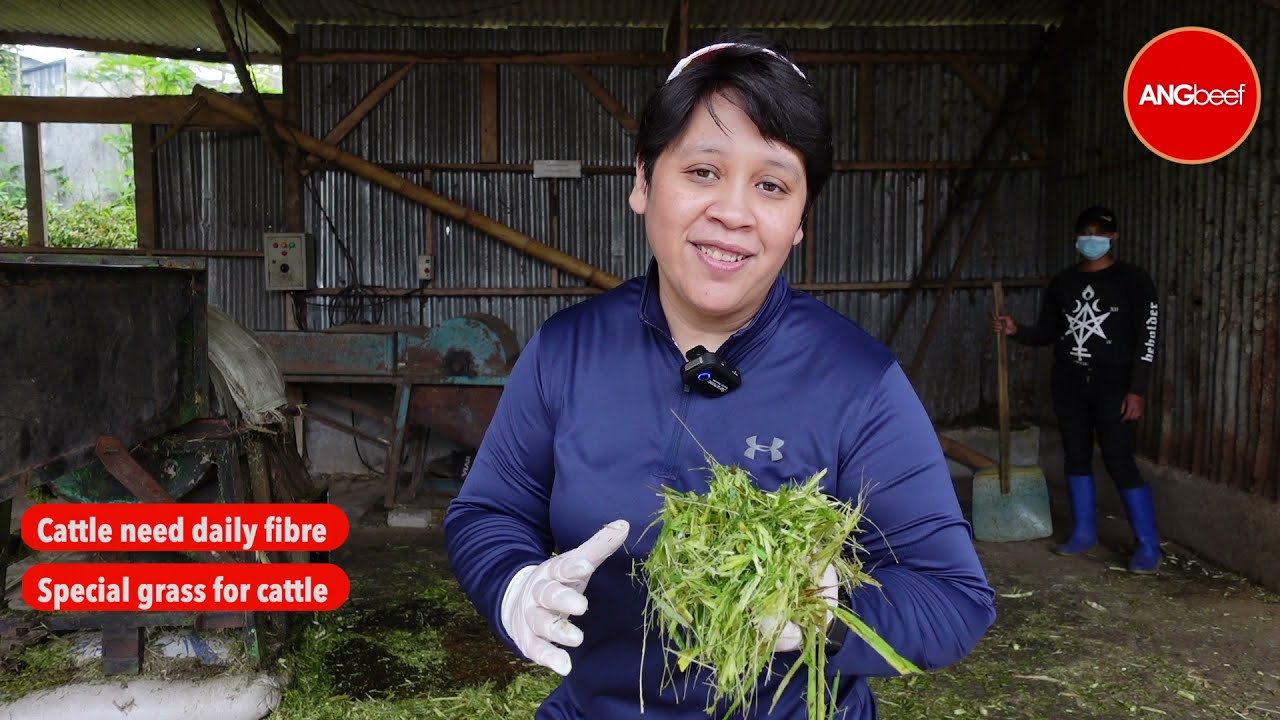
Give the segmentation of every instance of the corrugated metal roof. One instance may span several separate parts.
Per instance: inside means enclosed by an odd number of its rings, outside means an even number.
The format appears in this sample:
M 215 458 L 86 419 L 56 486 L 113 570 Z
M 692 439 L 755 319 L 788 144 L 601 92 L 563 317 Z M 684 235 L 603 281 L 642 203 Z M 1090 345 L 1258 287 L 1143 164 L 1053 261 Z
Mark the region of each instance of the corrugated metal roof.
M 4 0 L 0 5 L 0 30 L 7 32 L 45 34 L 121 42 L 144 43 L 176 48 L 222 51 L 223 44 L 212 19 L 208 3 L 201 0 L 96 0 L 89 2 L 78 0 Z M 240 42 L 253 52 L 273 52 L 277 50 L 272 40 L 252 20 L 240 16 L 235 3 L 224 3 L 231 23 L 248 40 Z
M 503 28 L 528 26 L 667 27 L 671 17 L 671 4 L 639 0 L 524 0 L 520 2 L 495 2 L 491 0 L 438 0 L 410 3 L 399 0 L 263 0 L 263 7 L 289 32 L 299 25 L 380 25 L 410 27 L 466 27 Z M 822 0 L 814 3 L 795 0 L 701 0 L 691 3 L 690 22 L 694 28 L 759 27 L 827 28 L 845 26 L 935 25 L 1047 25 L 1060 20 L 1059 0 L 910 0 L 889 3 L 882 0 Z M 199 0 L 7 0 L 0 4 L 0 31 L 139 43 L 186 49 L 222 50 L 222 41 L 211 19 L 207 3 Z M 250 52 L 277 52 L 276 43 L 251 20 L 239 16 L 236 3 L 225 3 L 234 25 L 244 33 L 244 45 Z

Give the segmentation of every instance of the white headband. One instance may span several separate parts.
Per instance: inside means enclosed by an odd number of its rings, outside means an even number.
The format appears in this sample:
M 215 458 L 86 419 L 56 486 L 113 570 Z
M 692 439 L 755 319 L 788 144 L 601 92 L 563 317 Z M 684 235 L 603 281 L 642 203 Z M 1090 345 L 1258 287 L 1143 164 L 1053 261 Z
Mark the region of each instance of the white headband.
M 666 82 L 670 82 L 688 67 L 694 60 L 704 55 L 718 51 L 725 48 L 737 46 L 765 53 L 788 63 L 802 78 L 807 79 L 804 73 L 793 63 L 786 60 L 770 49 L 762 47 L 739 43 L 720 43 L 704 47 L 692 53 L 677 63 L 668 76 Z

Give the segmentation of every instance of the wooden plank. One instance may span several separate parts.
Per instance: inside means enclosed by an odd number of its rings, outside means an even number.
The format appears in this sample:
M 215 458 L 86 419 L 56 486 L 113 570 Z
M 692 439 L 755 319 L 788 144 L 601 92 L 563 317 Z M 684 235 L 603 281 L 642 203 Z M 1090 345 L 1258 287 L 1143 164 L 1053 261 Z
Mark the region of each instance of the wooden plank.
M 70 255 L 103 256 L 121 255 L 128 256 L 144 255 L 149 256 L 175 256 L 217 258 L 251 258 L 260 259 L 264 254 L 260 251 L 216 250 L 165 248 L 78 248 L 44 247 L 39 249 L 41 254 L 63 254 Z M 23 254 L 31 252 L 31 248 L 23 246 L 8 246 L 0 245 L 0 254 Z
M 275 133 L 274 120 L 258 93 L 246 60 L 236 41 L 235 33 L 230 24 L 222 4 L 222 0 L 208 0 L 210 12 L 237 76 L 243 93 L 247 96 L 254 111 L 253 118 L 254 124 L 260 131 L 279 167 L 283 170 L 288 167 L 288 160 L 282 143 Z
M 29 45 L 73 49 L 92 52 L 115 53 L 219 63 L 230 62 L 227 53 L 191 48 L 184 48 L 145 43 L 129 42 L 46 33 L 7 31 L 0 30 L 0 44 Z M 254 64 L 280 64 L 280 56 L 270 53 L 248 53 L 247 60 Z
M 28 227 L 28 245 L 42 247 L 48 245 L 47 221 L 43 183 L 43 164 L 41 148 L 41 136 L 39 123 L 25 121 L 22 128 L 23 139 L 24 177 L 26 188 L 26 195 Z
M 999 482 L 1002 494 L 1007 495 L 1011 490 L 1010 467 L 1010 430 L 1008 373 L 1007 338 L 1004 332 L 997 331 L 997 383 L 998 405 L 998 461 Z M 1002 282 L 995 282 L 993 288 L 996 315 L 1004 315 L 1004 294 Z
M 858 142 L 857 146 L 858 158 L 860 162 L 870 162 L 873 156 L 874 126 L 874 99 L 875 93 L 874 64 L 869 61 L 863 61 L 858 64 L 857 87 L 857 110 Z
M 859 64 L 863 62 L 870 62 L 878 64 L 927 64 L 948 63 L 957 61 L 978 64 L 1012 64 L 1024 61 L 1028 58 L 1026 53 L 1000 52 L 926 51 L 797 51 L 791 54 L 796 64 Z
M 669 53 L 604 51 L 528 53 L 476 53 L 454 52 L 320 49 L 300 51 L 299 62 L 310 64 L 371 63 L 409 63 L 459 65 L 566 65 L 571 64 L 590 65 L 649 66 L 670 67 L 671 59 Z
M 158 247 L 157 236 L 158 229 L 156 196 L 157 192 L 157 182 L 153 152 L 154 127 L 150 124 L 136 123 L 132 126 L 135 191 L 135 207 L 137 230 L 137 245 L 141 248 L 154 248 Z
M 967 262 L 978 234 L 994 202 L 995 197 L 1006 172 L 997 171 L 992 174 L 990 182 L 982 198 L 975 217 L 970 226 L 942 289 L 910 366 L 908 374 L 913 381 L 918 378 L 933 339 L 940 324 L 942 316 L 954 290 L 959 285 L 958 274 Z
M 625 131 L 634 136 L 638 133 L 639 127 L 638 121 L 630 114 L 622 104 L 586 67 L 578 65 L 570 65 L 566 68 L 574 75 L 600 104 L 622 126 Z
M 803 267 L 803 282 L 813 284 L 816 271 L 816 225 L 815 214 L 811 208 L 806 217 L 804 223 L 805 229 L 803 242 L 804 246 Z
M 298 61 L 309 64 L 371 63 L 476 64 L 598 65 L 670 67 L 672 62 L 670 52 L 636 52 L 602 51 L 530 53 L 482 53 L 423 51 L 394 51 L 370 49 L 313 49 L 300 52 Z M 978 64 L 1014 64 L 1026 60 L 1027 54 L 1014 52 L 917 51 L 795 51 L 792 58 L 799 64 L 858 64 L 865 61 L 881 64 L 936 64 L 960 61 Z
M 481 162 L 497 162 L 499 158 L 499 123 L 498 70 L 497 65 L 490 63 L 481 66 L 480 79 L 481 157 Z
M 323 139 L 326 143 L 337 146 L 409 73 L 417 64 L 407 63 L 391 72 L 363 97 L 351 111 L 337 123 L 334 127 Z
M 192 127 L 219 129 L 243 129 L 252 125 L 226 116 L 204 106 L 192 116 L 186 117 L 195 99 L 187 95 L 172 96 L 145 96 L 125 98 L 37 97 L 14 96 L 0 97 L 0 122 L 8 122 L 132 124 L 136 123 L 175 124 L 186 118 Z M 281 117 L 282 103 L 278 96 L 264 97 L 264 102 L 273 116 Z
M 287 45 L 292 41 L 293 37 L 257 0 L 236 0 L 237 5 L 248 14 L 255 24 L 270 36 L 283 53 Z
M 923 197 L 922 224 L 922 256 L 932 256 L 932 249 L 934 241 L 935 219 L 937 192 L 937 169 L 930 168 L 925 171 L 924 181 L 925 185 Z
M 997 114 L 1001 113 L 1004 101 L 995 91 L 974 69 L 970 63 L 962 61 L 954 61 L 948 64 L 953 71 L 974 94 L 984 106 Z M 1016 123 L 1010 128 L 1014 138 L 1029 154 L 1033 159 L 1042 160 L 1047 159 L 1047 151 L 1043 144 L 1028 131 L 1024 124 Z
M 161 138 L 150 145 L 150 152 L 153 154 L 162 146 L 170 140 L 187 126 L 193 117 L 203 109 L 207 103 L 202 99 L 195 101 L 191 106 L 165 134 Z
M 520 173 L 533 173 L 533 163 L 460 163 L 438 162 L 390 162 L 380 164 L 384 168 L 393 172 L 430 170 L 435 171 L 462 171 Z M 907 171 L 952 170 L 972 170 L 977 168 L 971 161 L 898 161 L 840 162 L 833 165 L 833 172 L 857 172 L 886 170 Z M 635 169 L 632 164 L 602 165 L 583 164 L 581 169 L 584 175 L 606 174 L 611 175 L 634 175 Z M 1047 162 L 1033 161 L 1018 161 L 1007 163 L 983 163 L 982 169 L 1003 169 L 1014 171 L 1043 169 L 1048 166 Z M 312 169 L 319 170 L 332 170 L 335 166 L 322 164 Z
M 549 208 L 549 235 L 548 244 L 553 247 L 560 247 L 561 242 L 560 193 L 559 178 L 548 178 Z M 559 287 L 559 271 L 553 267 L 550 272 L 549 285 L 554 288 Z

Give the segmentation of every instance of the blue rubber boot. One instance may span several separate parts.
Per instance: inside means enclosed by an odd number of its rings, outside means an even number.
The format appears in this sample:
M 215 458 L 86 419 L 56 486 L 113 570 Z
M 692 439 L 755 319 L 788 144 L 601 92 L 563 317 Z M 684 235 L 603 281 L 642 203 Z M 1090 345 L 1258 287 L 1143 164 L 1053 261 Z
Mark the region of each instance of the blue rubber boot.
M 1135 551 L 1130 560 L 1128 567 L 1131 572 L 1146 574 L 1157 572 L 1163 557 L 1158 534 L 1152 492 L 1149 484 L 1145 484 L 1140 487 L 1122 490 L 1121 495 L 1135 538 Z
M 1093 475 L 1069 475 L 1067 478 L 1074 525 L 1073 531 L 1065 543 L 1053 549 L 1055 553 L 1062 555 L 1074 555 L 1088 551 L 1097 545 L 1096 507 L 1095 481 Z

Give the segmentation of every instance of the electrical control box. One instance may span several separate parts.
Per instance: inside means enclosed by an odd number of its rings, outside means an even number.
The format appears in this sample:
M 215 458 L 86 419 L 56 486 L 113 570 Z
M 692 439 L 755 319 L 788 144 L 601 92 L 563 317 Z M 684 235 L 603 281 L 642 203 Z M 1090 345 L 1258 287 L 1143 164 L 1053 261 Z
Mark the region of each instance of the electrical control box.
M 303 233 L 267 233 L 263 235 L 266 279 L 265 288 L 269 291 L 288 291 L 313 289 L 315 285 L 315 243 L 311 235 Z

